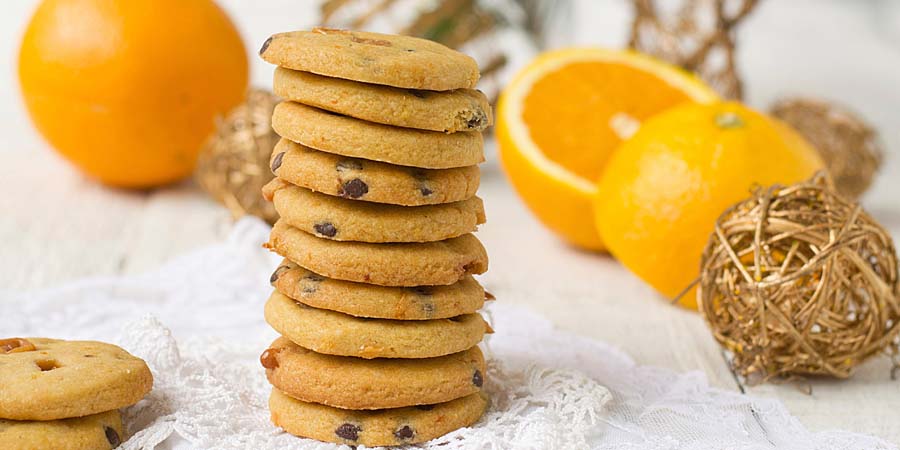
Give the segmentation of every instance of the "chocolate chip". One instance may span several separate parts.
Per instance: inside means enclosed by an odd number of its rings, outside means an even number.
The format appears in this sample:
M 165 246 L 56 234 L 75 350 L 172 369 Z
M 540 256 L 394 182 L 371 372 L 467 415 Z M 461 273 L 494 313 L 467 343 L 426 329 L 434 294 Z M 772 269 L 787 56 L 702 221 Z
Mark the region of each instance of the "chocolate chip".
M 361 427 L 350 423 L 344 423 L 335 430 L 335 434 L 340 437 L 347 440 L 354 441 L 358 440 L 358 436 L 360 431 L 362 431 Z
M 428 316 L 432 316 L 435 310 L 435 305 L 431 303 L 422 303 L 421 307 L 422 307 L 423 312 Z
M 290 268 L 287 266 L 279 266 L 275 270 L 270 277 L 270 283 L 273 284 L 277 281 L 281 273 Z
M 486 114 L 482 110 L 477 110 L 472 117 L 468 119 L 465 126 L 469 129 L 475 129 L 480 128 L 484 126 L 487 120 Z
M 336 165 L 336 171 L 342 172 L 348 170 L 363 170 L 363 165 L 360 161 L 353 159 L 345 159 L 340 161 Z
M 311 294 L 315 293 L 318 289 L 318 284 L 324 280 L 324 278 L 316 274 L 309 274 L 301 279 L 301 294 Z
M 421 170 L 414 170 L 411 172 L 411 176 L 416 180 L 422 182 L 428 181 L 429 179 L 428 175 L 425 171 Z
M 407 91 L 414 96 L 418 98 L 423 99 L 427 97 L 428 95 L 425 91 L 415 90 L 410 89 L 412 90 Z
M 421 195 L 426 197 L 432 194 L 433 192 L 432 190 L 427 187 L 422 186 L 422 187 L 419 188 Z
M 332 223 L 328 222 L 319 222 L 314 225 L 314 229 L 317 234 L 328 237 L 332 237 L 336 236 L 337 232 L 336 227 Z
M 463 320 L 461 316 L 457 316 L 449 318 L 448 319 L 449 321 L 458 323 L 463 321 L 461 320 Z
M 415 50 L 413 49 L 405 49 L 406 52 L 415 52 Z
M 398 440 L 403 441 L 410 440 L 415 437 L 415 432 L 409 425 L 405 425 L 395 431 L 394 430 L 394 435 Z
M 420 410 L 427 411 L 429 411 L 433 409 L 434 407 L 434 405 L 416 405 L 416 408 Z
M 267 48 L 268 48 L 274 37 L 275 36 L 271 36 L 264 42 L 259 51 L 259 55 L 263 55 Z
M 274 369 L 279 366 L 277 358 L 277 355 L 279 351 L 278 349 L 270 349 L 265 350 L 260 357 L 260 362 L 263 367 L 267 369 Z
M 476 369 L 473 374 L 472 381 L 475 386 L 479 388 L 483 386 L 483 379 L 482 374 L 480 370 Z
M 315 282 L 320 282 L 324 280 L 324 277 L 321 276 L 317 274 L 311 273 L 310 273 L 303 277 L 304 280 L 307 280 Z
M 105 426 L 104 429 L 105 436 L 110 445 L 113 449 L 117 448 L 121 443 L 121 439 L 117 431 L 111 427 Z
M 359 178 L 356 178 L 344 183 L 343 184 L 338 192 L 339 196 L 347 198 L 360 198 L 368 192 L 368 185 Z
M 425 296 L 429 297 L 433 295 L 432 288 L 431 288 L 427 286 L 418 286 L 420 287 L 416 287 L 412 288 L 413 292 L 421 296 Z
M 282 153 L 277 154 L 272 161 L 271 165 L 271 169 L 273 173 L 282 165 L 283 158 L 285 154 L 285 152 L 280 152 Z

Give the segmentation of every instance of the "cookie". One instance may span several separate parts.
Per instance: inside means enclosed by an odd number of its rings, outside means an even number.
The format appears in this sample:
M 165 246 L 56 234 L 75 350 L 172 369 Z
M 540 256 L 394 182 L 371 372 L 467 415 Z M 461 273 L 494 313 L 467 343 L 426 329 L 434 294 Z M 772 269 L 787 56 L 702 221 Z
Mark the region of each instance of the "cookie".
M 318 27 L 308 31 L 299 31 L 275 34 L 265 41 L 259 52 L 262 58 L 269 63 L 292 69 L 311 72 L 321 75 L 395 87 L 440 91 L 475 87 L 480 75 L 478 65 L 473 58 L 435 42 L 418 38 L 367 32 L 339 30 Z
M 47 450 L 51 449 L 80 450 L 109 450 L 118 447 L 124 438 L 124 431 L 121 416 L 118 409 L 106 412 L 83 417 L 46 421 L 20 421 L 0 419 L 0 449 L 7 450 Z
M 152 376 L 145 362 L 114 345 L 92 341 L 66 341 L 41 338 L 13 339 L 0 340 L 0 418 L 18 420 L 51 420 L 91 415 L 135 404 L 152 389 Z
M 330 278 L 386 286 L 448 285 L 455 283 L 467 275 L 484 273 L 487 269 L 488 261 L 486 251 L 476 237 L 468 234 L 442 241 L 425 243 L 387 243 L 381 244 L 358 242 L 342 242 L 320 238 L 293 227 L 279 220 L 272 229 L 269 241 L 263 246 L 307 269 Z
M 301 267 L 286 259 L 275 270 L 270 279 L 273 286 L 280 292 L 294 300 L 316 308 L 332 310 L 359 317 L 391 319 L 398 320 L 423 320 L 448 318 L 475 312 L 482 307 L 487 295 L 479 283 L 470 276 L 464 277 L 456 283 L 446 286 L 387 287 L 326 278 Z
M 394 126 L 452 133 L 458 131 L 482 131 L 493 123 L 492 110 L 487 98 L 482 92 L 471 89 L 460 89 L 443 92 L 407 89 L 357 82 L 278 67 L 275 71 L 273 87 L 276 95 L 296 102 L 364 120 Z
M 419 407 L 409 407 L 369 411 L 356 411 L 339 409 L 319 404 L 299 401 L 273 388 L 269 403 L 272 421 L 289 433 L 322 441 L 354 446 L 359 445 L 370 447 L 407 445 L 425 442 L 460 428 L 475 424 L 489 406 L 488 397 L 482 393 L 475 393 L 449 402 Z
M 484 382 L 485 364 L 483 354 L 477 346 L 465 351 L 440 357 L 424 359 L 366 359 L 320 354 L 296 345 L 286 338 L 280 337 L 261 355 L 260 359 L 270 383 L 286 394 L 299 400 L 323 404 L 337 408 L 358 410 L 381 409 L 440 403 L 463 397 L 480 391 Z
M 318 151 L 282 138 L 274 148 L 270 162 L 271 169 L 278 177 L 292 184 L 334 196 L 365 201 L 410 206 L 441 204 L 465 200 L 475 195 L 480 183 L 480 168 L 476 165 L 447 169 L 419 169 L 342 156 Z
M 299 303 L 276 291 L 270 297 L 265 306 L 265 319 L 272 328 L 299 346 L 324 354 L 365 358 L 428 358 L 456 353 L 478 345 L 488 328 L 481 315 L 476 313 L 445 319 L 406 321 L 360 318 L 338 312 L 315 308 Z
M 476 230 L 479 224 L 485 223 L 483 201 L 478 197 L 447 204 L 411 207 L 354 201 L 319 193 L 292 185 L 276 178 L 266 185 L 263 190 L 265 197 L 273 201 L 281 220 L 294 227 L 323 238 L 341 241 L 380 242 L 432 242 L 459 236 Z
M 272 128 L 282 137 L 325 152 L 412 167 L 434 169 L 444 169 L 475 165 L 484 161 L 482 133 L 476 132 L 460 132 L 449 134 L 438 132 L 396 127 L 369 122 L 289 101 L 277 104 L 272 117 Z

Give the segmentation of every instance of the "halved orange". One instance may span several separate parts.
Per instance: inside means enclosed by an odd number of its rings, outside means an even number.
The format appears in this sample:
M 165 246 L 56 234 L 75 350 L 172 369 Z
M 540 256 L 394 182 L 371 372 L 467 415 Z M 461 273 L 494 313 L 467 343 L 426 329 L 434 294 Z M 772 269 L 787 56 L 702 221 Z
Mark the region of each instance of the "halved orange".
M 560 50 L 544 53 L 522 70 L 504 90 L 499 101 L 496 130 L 502 164 L 512 184 L 531 210 L 547 227 L 575 246 L 601 251 L 605 247 L 596 231 L 592 209 L 592 198 L 596 190 L 596 182 L 609 157 L 622 141 L 634 133 L 645 119 L 673 106 L 687 102 L 709 103 L 719 99 L 714 91 L 694 76 L 681 69 L 637 52 L 588 48 Z

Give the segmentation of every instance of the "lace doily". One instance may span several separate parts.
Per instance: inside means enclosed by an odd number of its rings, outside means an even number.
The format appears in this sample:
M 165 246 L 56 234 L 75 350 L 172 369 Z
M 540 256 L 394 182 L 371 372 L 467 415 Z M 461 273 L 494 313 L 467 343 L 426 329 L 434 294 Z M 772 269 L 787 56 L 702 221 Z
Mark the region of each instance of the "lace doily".
M 130 437 L 122 449 L 152 449 L 156 448 L 325 450 L 341 447 L 286 435 L 268 421 L 267 400 L 270 388 L 258 363 L 258 355 L 276 335 L 263 321 L 262 308 L 271 288 L 266 281 L 279 259 L 260 248 L 270 229 L 255 219 L 240 220 L 225 242 L 176 258 L 157 271 L 140 276 L 83 280 L 63 287 L 27 293 L 0 292 L 0 335 L 102 340 L 116 343 L 148 361 L 156 381 L 150 396 L 124 413 Z M 723 449 L 897 449 L 879 438 L 844 432 L 808 432 L 778 401 L 752 397 L 709 387 L 702 373 L 677 374 L 668 370 L 636 365 L 629 356 L 603 343 L 556 330 L 545 318 L 499 299 L 486 309 L 496 331 L 484 344 L 491 359 L 486 387 L 492 398 L 491 410 L 476 424 L 420 446 L 429 449 L 612 449 L 616 450 Z

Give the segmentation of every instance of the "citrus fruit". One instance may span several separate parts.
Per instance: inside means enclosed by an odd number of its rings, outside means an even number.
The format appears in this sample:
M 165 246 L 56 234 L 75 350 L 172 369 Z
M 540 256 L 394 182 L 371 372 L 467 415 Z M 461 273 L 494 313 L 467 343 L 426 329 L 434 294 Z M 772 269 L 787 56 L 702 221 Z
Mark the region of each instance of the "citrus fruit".
M 625 266 L 667 298 L 673 298 L 689 286 L 699 274 L 701 253 L 713 230 L 715 221 L 729 206 L 749 196 L 753 185 L 787 184 L 807 179 L 824 166 L 819 154 L 797 133 L 781 122 L 733 102 L 709 104 L 689 104 L 673 108 L 648 120 L 635 135 L 618 148 L 604 168 L 595 198 L 595 212 L 598 231 L 612 254 Z M 695 296 L 688 294 L 681 298 L 681 305 L 696 308 Z
M 596 189 L 596 180 L 613 150 L 647 118 L 670 107 L 686 102 L 708 102 L 717 100 L 716 94 L 699 80 L 681 69 L 632 51 L 596 49 L 569 49 L 545 53 L 524 68 L 504 90 L 499 101 L 496 131 L 502 164 L 512 184 L 534 214 L 548 227 L 569 242 L 584 248 L 599 250 L 604 248 L 593 223 L 591 200 Z
M 203 141 L 213 130 L 214 118 L 240 103 L 247 87 L 248 67 L 246 52 L 237 30 L 222 10 L 209 0 L 45 0 L 39 5 L 26 30 L 19 54 L 19 78 L 26 107 L 37 129 L 61 154 L 86 173 L 110 185 L 138 188 L 150 187 L 175 181 L 191 173 Z

